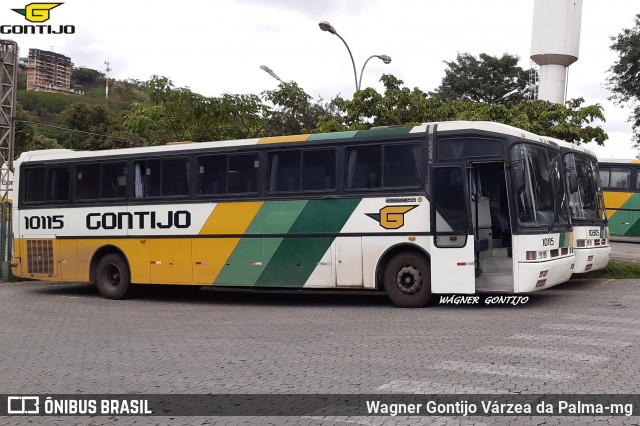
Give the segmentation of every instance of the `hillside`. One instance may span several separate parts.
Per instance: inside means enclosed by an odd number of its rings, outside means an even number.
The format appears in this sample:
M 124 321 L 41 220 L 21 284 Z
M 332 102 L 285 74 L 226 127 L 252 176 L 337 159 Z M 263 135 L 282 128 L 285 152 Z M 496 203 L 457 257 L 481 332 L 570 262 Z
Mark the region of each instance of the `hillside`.
M 38 125 L 38 123 L 51 126 L 65 127 L 60 120 L 62 114 L 72 106 L 79 104 L 96 106 L 100 105 L 106 108 L 112 117 L 121 120 L 133 103 L 146 101 L 147 97 L 144 90 L 144 83 L 132 80 L 109 80 L 109 98 L 105 99 L 105 79 L 104 74 L 98 71 L 86 68 L 78 68 L 73 71 L 71 84 L 74 89 L 83 91 L 84 95 L 76 95 L 44 92 L 26 91 L 26 81 L 20 81 L 17 94 L 18 103 L 23 108 L 26 115 L 19 119 L 27 120 L 34 123 L 38 133 L 44 137 L 54 139 L 64 146 L 71 137 L 70 133 L 59 129 Z

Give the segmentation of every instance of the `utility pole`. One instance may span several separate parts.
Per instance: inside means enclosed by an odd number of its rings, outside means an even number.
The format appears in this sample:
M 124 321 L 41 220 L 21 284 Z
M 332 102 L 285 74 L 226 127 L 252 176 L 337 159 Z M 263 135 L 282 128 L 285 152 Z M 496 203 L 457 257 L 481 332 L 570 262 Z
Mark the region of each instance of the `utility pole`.
M 0 40 L 0 160 L 1 164 L 0 177 L 0 194 L 4 202 L 8 197 L 8 192 L 12 184 L 13 163 L 15 135 L 15 124 L 17 81 L 19 50 L 17 43 L 10 40 Z
M 110 62 L 107 60 L 106 62 L 105 60 L 106 69 L 105 78 L 106 76 L 105 93 L 105 98 L 109 99 L 108 98 L 109 90 L 108 82 L 109 84 L 109 79 L 108 74 L 111 70 L 110 66 Z
M 17 77 L 19 54 L 19 49 L 16 42 L 9 40 L 0 40 L 0 166 L 0 190 L 1 194 L 0 211 L 0 273 L 5 281 L 11 280 L 10 263 L 12 248 L 12 237 L 11 204 L 8 193 L 12 189 L 14 168 L 13 164 L 15 135 Z

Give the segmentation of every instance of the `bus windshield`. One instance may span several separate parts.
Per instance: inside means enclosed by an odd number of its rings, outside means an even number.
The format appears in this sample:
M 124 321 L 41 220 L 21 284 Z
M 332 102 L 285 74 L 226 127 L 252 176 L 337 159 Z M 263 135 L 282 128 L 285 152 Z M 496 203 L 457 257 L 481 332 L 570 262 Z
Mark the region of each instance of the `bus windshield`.
M 565 163 L 568 169 L 575 168 L 577 176 L 578 187 L 577 191 L 569 194 L 569 203 L 572 220 L 581 220 L 604 219 L 604 212 L 602 191 L 599 179 L 599 175 L 596 160 L 586 156 L 573 153 L 569 153 L 565 155 Z
M 517 212 L 518 223 L 527 227 L 546 227 L 550 228 L 556 225 L 569 225 L 569 219 L 560 156 L 559 152 L 536 145 L 522 143 L 515 145 L 511 148 L 511 158 L 513 162 L 512 175 L 517 198 L 515 203 Z

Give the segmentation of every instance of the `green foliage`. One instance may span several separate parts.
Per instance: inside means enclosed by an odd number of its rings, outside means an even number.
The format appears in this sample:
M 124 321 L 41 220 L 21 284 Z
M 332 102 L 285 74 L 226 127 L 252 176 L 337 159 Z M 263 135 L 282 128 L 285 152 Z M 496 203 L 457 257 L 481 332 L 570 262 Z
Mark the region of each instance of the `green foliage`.
M 317 102 L 312 102 L 312 98 L 295 82 L 281 82 L 276 90 L 262 92 L 262 99 L 268 103 L 264 111 L 264 129 L 261 133 L 266 136 L 293 134 L 303 134 L 316 132 L 320 121 L 331 114 L 330 106 L 321 99 Z
M 142 140 L 139 136 L 126 131 L 122 127 L 122 120 L 105 105 L 92 105 L 81 103 L 76 103 L 64 110 L 59 117 L 60 126 L 82 132 L 69 132 L 65 143 L 65 147 L 82 150 L 94 150 L 120 148 L 145 145 L 146 141 Z
M 82 90 L 84 94 L 83 96 L 87 98 L 95 99 L 99 99 L 100 100 L 105 99 L 105 89 L 104 85 L 99 87 L 87 88 L 83 88 Z
M 491 121 L 511 125 L 541 135 L 578 143 L 595 141 L 601 145 L 608 138 L 602 127 L 593 123 L 604 119 L 601 105 L 582 106 L 584 99 L 572 99 L 563 106 L 545 101 L 523 101 L 512 106 L 497 104 L 480 103 L 461 100 L 447 101 L 437 98 L 430 98 L 418 88 L 411 90 L 402 86 L 403 82 L 392 75 L 385 75 L 381 79 L 386 89 L 382 95 L 369 88 L 356 93 L 351 101 L 336 97 L 333 102 L 343 114 L 335 119 L 346 128 L 355 129 L 367 128 L 371 126 L 414 125 L 422 122 L 459 120 L 480 121 Z
M 73 68 L 71 75 L 71 85 L 80 85 L 84 87 L 92 87 L 100 83 L 104 84 L 104 74 L 96 70 L 84 67 Z
M 640 278 L 640 263 L 631 263 L 610 261 L 604 269 L 590 272 L 587 274 L 580 274 L 577 278 L 586 278 L 591 279 L 595 278 L 622 279 L 636 279 Z M 575 275 L 571 278 L 575 278 Z
M 619 54 L 619 58 L 609 70 L 610 74 L 608 81 L 608 87 L 614 94 L 612 98 L 619 103 L 630 103 L 633 108 L 633 111 L 629 121 L 632 122 L 634 132 L 633 139 L 635 147 L 640 148 L 640 32 L 640 13 L 635 18 L 635 27 L 625 29 L 615 37 L 611 37 L 612 43 L 610 48 Z
M 565 105 L 561 105 L 545 101 L 524 101 L 510 109 L 506 123 L 540 135 L 552 137 L 579 144 L 594 141 L 601 145 L 607 140 L 608 136 L 602 127 L 593 123 L 605 120 L 601 106 L 597 104 L 581 107 L 584 102 L 584 98 L 577 98 L 567 101 Z
M 117 100 L 127 104 L 134 102 L 142 102 L 146 100 L 147 96 L 145 92 L 145 84 L 136 80 L 128 80 L 120 81 L 116 80 L 114 81 L 110 81 L 110 97 L 112 101 Z
M 149 103 L 143 102 L 134 103 L 124 119 L 124 127 L 154 144 L 161 144 L 173 141 L 200 141 L 249 138 L 258 136 L 264 126 L 262 118 L 265 108 L 257 95 L 235 95 L 225 94 L 218 98 L 208 98 L 193 92 L 187 88 L 176 88 L 171 80 L 165 77 L 154 76 L 145 85 Z
M 18 91 L 17 95 L 17 99 L 28 113 L 39 118 L 44 122 L 55 122 L 55 116 L 59 114 L 65 109 L 71 105 L 78 102 L 93 103 L 97 101 L 79 96 L 56 93 L 29 91 Z
M 104 98 L 104 86 L 87 89 L 85 97 L 39 92 L 19 92 L 19 98 L 25 107 L 20 113 L 25 123 L 20 124 L 19 151 L 55 146 L 89 150 L 164 144 L 173 141 L 211 141 L 294 134 L 366 129 L 373 126 L 412 125 L 433 121 L 464 120 L 484 120 L 508 124 L 536 133 L 575 142 L 596 141 L 601 144 L 607 137 L 602 128 L 594 123 L 604 119 L 600 105 L 583 106 L 584 99 L 571 100 L 564 106 L 542 101 L 522 101 L 518 103 L 484 103 L 461 99 L 448 100 L 441 96 L 433 97 L 418 88 L 409 89 L 394 75 L 382 75 L 385 90 L 381 93 L 369 88 L 356 92 L 352 99 L 335 98 L 329 102 L 313 98 L 294 82 L 281 83 L 275 90 L 262 92 L 260 96 L 252 94 L 224 94 L 218 97 L 205 97 L 187 88 L 177 87 L 166 77 L 154 76 L 147 82 L 132 80 L 111 82 L 109 99 Z M 37 124 L 56 124 L 61 128 L 41 127 Z M 497 61 L 516 58 L 506 55 Z M 491 57 L 481 56 L 488 64 Z M 80 131 L 75 134 L 63 128 Z
M 37 127 L 29 121 L 30 116 L 19 103 L 16 109 L 16 132 L 14 149 L 15 151 L 15 157 L 17 157 L 23 152 L 42 149 L 60 148 L 62 147 L 55 139 L 49 138 L 38 132 Z
M 512 105 L 527 99 L 529 73 L 517 65 L 519 57 L 505 53 L 501 58 L 482 53 L 478 58 L 468 53 L 458 53 L 455 61 L 446 62 L 447 68 L 440 87 L 429 93 L 432 96 L 445 101 L 459 100 L 492 104 L 500 103 Z
M 27 82 L 27 76 L 26 72 L 21 72 L 23 73 L 18 73 L 17 78 L 17 89 L 20 90 L 26 90 Z

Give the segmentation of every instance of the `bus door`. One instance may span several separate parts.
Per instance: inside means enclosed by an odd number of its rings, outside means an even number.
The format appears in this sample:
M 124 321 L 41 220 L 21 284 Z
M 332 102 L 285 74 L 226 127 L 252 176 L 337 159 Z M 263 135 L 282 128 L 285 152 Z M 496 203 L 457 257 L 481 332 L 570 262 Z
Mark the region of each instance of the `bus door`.
M 431 216 L 432 230 L 434 234 L 431 255 L 431 285 L 433 293 L 475 293 L 475 276 L 474 237 L 473 233 L 469 232 L 471 228 L 467 171 L 463 163 L 454 165 L 440 166 L 435 165 L 431 188 L 432 200 Z

